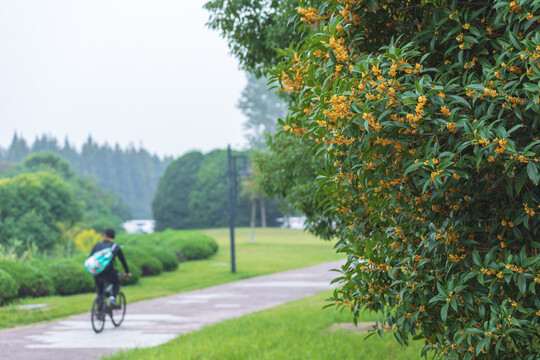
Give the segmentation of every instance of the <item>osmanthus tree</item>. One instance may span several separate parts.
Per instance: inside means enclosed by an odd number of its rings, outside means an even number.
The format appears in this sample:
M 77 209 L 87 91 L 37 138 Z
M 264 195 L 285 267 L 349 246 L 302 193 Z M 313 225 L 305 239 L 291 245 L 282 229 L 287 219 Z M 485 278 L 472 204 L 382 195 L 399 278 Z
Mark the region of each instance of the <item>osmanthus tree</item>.
M 400 342 L 407 344 L 410 338 L 426 340 L 425 354 L 430 351 L 449 359 L 538 359 L 540 347 L 540 300 L 537 293 L 539 287 L 540 209 L 539 169 L 540 149 L 540 32 L 540 3 L 536 0 L 505 1 L 387 0 L 334 0 L 330 1 L 300 1 L 297 22 L 304 24 L 305 32 L 297 46 L 280 51 L 286 60 L 271 72 L 284 90 L 295 95 L 297 105 L 283 124 L 286 130 L 313 144 L 312 154 L 323 152 L 327 164 L 319 169 L 319 191 L 330 204 L 324 208 L 344 225 L 339 232 L 338 250 L 349 255 L 340 280 L 345 284 L 333 293 L 336 305 L 350 308 L 356 316 L 364 308 L 383 312 L 377 332 L 393 332 Z

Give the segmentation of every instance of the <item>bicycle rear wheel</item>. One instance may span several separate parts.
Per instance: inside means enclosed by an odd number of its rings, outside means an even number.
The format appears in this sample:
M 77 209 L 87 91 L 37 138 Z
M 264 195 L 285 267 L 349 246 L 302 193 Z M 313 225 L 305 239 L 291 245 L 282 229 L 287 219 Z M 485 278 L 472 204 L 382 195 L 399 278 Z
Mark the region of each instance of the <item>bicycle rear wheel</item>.
M 104 305 L 102 298 L 101 299 L 99 296 L 94 299 L 92 306 L 91 315 L 91 320 L 92 326 L 95 332 L 99 333 L 103 330 L 105 322 L 105 311 L 103 311 Z
M 120 291 L 116 297 L 117 301 L 119 305 L 119 307 L 111 309 L 111 314 L 110 312 L 111 319 L 114 325 L 118 327 L 123 322 L 126 311 L 126 305 L 127 307 L 125 295 L 121 292 Z

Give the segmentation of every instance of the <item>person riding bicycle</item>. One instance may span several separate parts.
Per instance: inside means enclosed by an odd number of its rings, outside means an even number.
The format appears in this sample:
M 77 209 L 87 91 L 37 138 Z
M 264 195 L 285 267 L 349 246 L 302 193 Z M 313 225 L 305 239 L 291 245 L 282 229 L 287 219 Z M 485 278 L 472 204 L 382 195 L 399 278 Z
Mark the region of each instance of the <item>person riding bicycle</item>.
M 109 247 L 113 248 L 113 257 L 109 265 L 99 274 L 94 277 L 98 295 L 102 295 L 105 287 L 105 283 L 108 282 L 113 285 L 113 295 L 109 297 L 110 304 L 116 307 L 120 305 L 115 300 L 120 288 L 120 280 L 118 275 L 118 271 L 114 268 L 114 259 L 118 256 L 125 270 L 126 276 L 131 276 L 122 249 L 114 244 L 115 233 L 114 229 L 105 229 L 104 236 L 104 240 L 94 245 L 90 255 L 92 255 L 96 252 Z

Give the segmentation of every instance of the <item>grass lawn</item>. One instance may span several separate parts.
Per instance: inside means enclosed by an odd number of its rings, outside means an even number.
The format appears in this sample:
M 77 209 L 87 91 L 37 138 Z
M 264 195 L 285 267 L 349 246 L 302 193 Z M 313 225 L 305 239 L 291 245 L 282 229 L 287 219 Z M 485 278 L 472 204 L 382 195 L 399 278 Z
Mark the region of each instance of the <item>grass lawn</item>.
M 230 320 L 186 334 L 158 347 L 121 352 L 108 358 L 109 360 L 138 359 L 151 360 L 164 359 L 266 359 L 270 360 L 279 359 L 336 359 L 419 360 L 423 342 L 413 342 L 407 347 L 401 347 L 391 333 L 381 337 L 374 335 L 366 339 L 366 335 L 339 329 L 330 329 L 334 323 L 352 322 L 350 313 L 338 311 L 333 307 L 322 309 L 331 293 L 330 291 L 325 291 L 313 296 L 282 305 L 278 307 Z M 359 321 L 375 321 L 376 314 L 366 312 Z
M 220 247 L 218 253 L 209 259 L 182 263 L 177 271 L 164 273 L 155 277 L 143 277 L 137 285 L 123 288 L 129 303 L 133 302 L 211 286 L 245 278 L 308 266 L 343 258 L 343 256 L 336 254 L 332 243 L 321 240 L 303 231 L 278 228 L 256 229 L 254 245 L 249 242 L 250 228 L 241 228 L 236 230 L 236 274 L 230 273 L 230 243 L 228 229 L 214 229 L 202 231 L 216 240 Z M 91 304 L 95 294 L 89 293 L 70 296 L 56 296 L 18 299 L 7 306 L 0 307 L 0 329 L 12 327 L 56 319 L 90 311 Z M 45 304 L 48 310 L 21 310 L 17 306 L 31 304 Z

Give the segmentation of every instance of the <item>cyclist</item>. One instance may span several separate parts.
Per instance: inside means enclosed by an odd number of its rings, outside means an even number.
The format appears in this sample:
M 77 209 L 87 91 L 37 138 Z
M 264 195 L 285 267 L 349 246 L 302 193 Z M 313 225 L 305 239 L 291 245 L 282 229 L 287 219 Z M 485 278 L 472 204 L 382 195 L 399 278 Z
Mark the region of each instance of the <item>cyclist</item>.
M 94 277 L 98 295 L 103 295 L 105 284 L 107 281 L 113 285 L 113 295 L 110 296 L 109 300 L 111 305 L 115 307 L 119 306 L 116 300 L 116 297 L 120 288 L 120 280 L 118 275 L 118 271 L 114 268 L 114 261 L 117 255 L 121 261 L 127 277 L 131 276 L 122 249 L 114 243 L 115 233 L 114 229 L 105 229 L 104 236 L 104 240 L 96 244 L 93 248 L 90 255 L 91 255 L 100 250 L 110 247 L 112 248 L 113 256 L 110 263 L 104 271 Z

